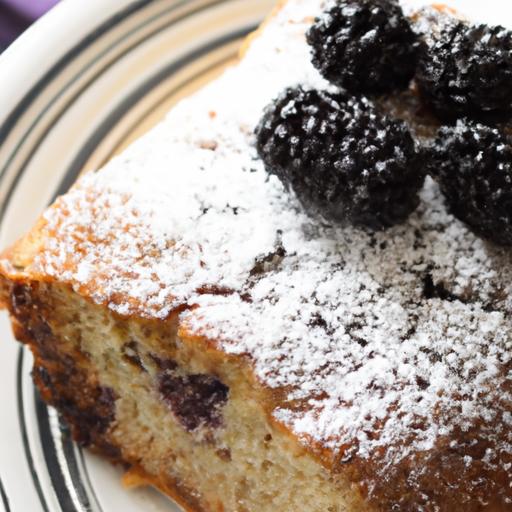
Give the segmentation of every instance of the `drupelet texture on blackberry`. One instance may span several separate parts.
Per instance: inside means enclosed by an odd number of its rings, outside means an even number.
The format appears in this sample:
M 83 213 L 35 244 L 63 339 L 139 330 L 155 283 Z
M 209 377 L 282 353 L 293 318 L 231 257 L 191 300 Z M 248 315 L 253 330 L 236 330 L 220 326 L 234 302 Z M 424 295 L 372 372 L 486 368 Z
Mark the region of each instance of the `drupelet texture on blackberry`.
M 404 221 L 419 204 L 418 192 L 425 179 L 414 142 L 405 124 L 380 115 L 366 98 L 350 98 L 322 91 L 291 88 L 284 91 L 275 102 L 268 106 L 256 130 L 257 150 L 268 172 L 277 176 L 287 187 L 292 189 L 308 212 L 321 215 L 327 220 L 379 230 Z
M 441 127 L 433 150 L 431 174 L 437 180 L 444 195 L 449 209 L 455 216 L 464 222 L 479 236 L 501 245 L 512 245 L 512 141 L 510 137 L 496 128 L 492 128 L 472 121 L 460 120 L 454 127 Z
M 426 102 L 441 119 L 450 122 L 463 117 L 492 122 L 506 120 L 512 116 L 512 33 L 500 26 L 490 27 L 486 25 L 473 26 L 459 22 L 448 26 L 432 43 L 422 45 L 416 79 L 421 93 Z
M 307 34 L 307 39 L 312 48 L 313 63 L 327 80 L 354 94 L 376 95 L 407 88 L 416 70 L 418 47 L 417 37 L 412 30 L 398 3 L 394 0 L 343 0 L 336 2 L 321 16 L 317 19 Z

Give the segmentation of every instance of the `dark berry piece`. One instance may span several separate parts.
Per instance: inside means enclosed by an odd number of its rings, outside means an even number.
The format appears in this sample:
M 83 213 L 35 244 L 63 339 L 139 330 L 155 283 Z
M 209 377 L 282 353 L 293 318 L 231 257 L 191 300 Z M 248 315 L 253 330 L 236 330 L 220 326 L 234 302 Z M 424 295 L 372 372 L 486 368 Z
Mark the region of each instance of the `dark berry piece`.
M 443 127 L 439 132 L 433 152 L 431 173 L 438 182 L 445 196 L 449 210 L 458 218 L 464 222 L 479 236 L 501 245 L 512 245 L 512 146 L 510 137 L 498 130 L 472 121 L 459 121 L 455 127 Z
M 346 0 L 338 1 L 316 20 L 307 35 L 307 39 L 312 48 L 313 63 L 327 80 L 354 94 L 374 95 L 407 88 L 416 70 L 418 47 L 417 37 L 412 30 L 399 5 L 394 0 Z
M 473 26 L 460 22 L 446 28 L 432 44 L 424 44 L 420 53 L 417 77 L 417 82 L 421 93 L 426 102 L 441 119 L 452 122 L 458 118 L 467 117 L 477 120 L 491 122 L 505 120 L 511 117 L 512 111 L 512 33 L 500 26 L 490 27 L 485 25 Z
M 228 402 L 229 388 L 223 384 L 220 380 L 212 375 L 204 374 L 181 375 L 172 371 L 165 371 L 158 376 L 158 385 L 161 396 L 171 409 L 184 427 L 189 431 L 193 431 L 201 427 L 216 428 L 222 426 L 222 408 Z
M 405 124 L 380 115 L 366 98 L 349 98 L 321 91 L 294 88 L 285 90 L 275 102 L 268 106 L 256 130 L 258 152 L 270 174 L 274 174 L 289 188 L 293 190 L 307 211 L 323 216 L 326 220 L 352 224 L 377 230 L 399 223 L 405 220 L 419 204 L 418 192 L 425 180 L 414 142 Z

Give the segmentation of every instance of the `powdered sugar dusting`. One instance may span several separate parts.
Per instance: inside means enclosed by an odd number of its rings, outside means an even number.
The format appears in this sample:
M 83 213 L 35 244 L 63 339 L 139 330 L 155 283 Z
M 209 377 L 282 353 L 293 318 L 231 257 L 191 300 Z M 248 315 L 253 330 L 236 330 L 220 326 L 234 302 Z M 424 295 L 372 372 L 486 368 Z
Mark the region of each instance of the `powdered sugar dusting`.
M 512 380 L 511 256 L 483 242 L 448 214 L 435 184 L 428 180 L 422 195 L 422 204 L 406 223 L 375 235 L 324 225 L 307 217 L 275 177 L 268 177 L 254 151 L 252 131 L 265 105 L 286 86 L 298 83 L 328 87 L 311 64 L 303 33 L 320 8 L 319 0 L 290 0 L 251 47 L 242 63 L 197 95 L 176 107 L 164 122 L 97 173 L 87 174 L 45 214 L 47 239 L 33 266 L 37 271 L 71 283 L 75 289 L 116 312 L 164 319 L 174 309 L 183 307 L 182 322 L 191 331 L 214 339 L 226 353 L 250 355 L 257 376 L 265 386 L 289 390 L 273 414 L 306 442 L 313 439 L 331 450 L 369 458 L 386 446 L 386 464 L 396 463 L 414 453 L 433 449 L 443 436 L 454 437 L 479 425 L 482 436 L 492 431 L 496 449 L 483 460 L 490 469 L 500 467 L 512 481 L 512 442 L 510 409 Z
M 102 172 L 87 175 L 45 215 L 50 230 L 59 234 L 48 242 L 47 251 L 40 256 L 46 272 L 72 282 L 77 286 L 89 286 L 98 302 L 109 301 L 112 309 L 122 314 L 128 314 L 138 309 L 146 316 L 165 318 L 171 310 L 184 303 L 203 285 L 209 284 L 238 289 L 243 283 L 245 274 L 254 262 L 254 255 L 273 247 L 275 234 L 265 229 L 269 224 L 264 222 L 283 201 L 277 185 L 268 183 L 261 167 L 237 152 L 204 150 L 190 151 L 191 145 L 170 141 L 166 129 L 158 129 L 150 135 L 150 142 L 167 149 L 144 156 L 144 143 Z M 254 192 L 249 203 L 244 198 L 248 183 L 252 184 Z M 141 173 L 140 163 L 143 157 L 151 173 Z M 248 177 L 240 180 L 236 177 L 245 173 Z
M 253 354 L 259 379 L 274 387 L 288 386 L 294 389 L 287 396 L 288 405 L 276 411 L 274 416 L 292 426 L 295 432 L 311 437 L 334 449 L 358 441 L 360 455 L 369 456 L 377 447 L 393 445 L 414 433 L 415 441 L 396 456 L 405 457 L 408 450 L 431 450 L 440 435 L 450 435 L 455 424 L 468 429 L 475 418 L 483 418 L 495 425 L 497 400 L 509 401 L 512 397 L 506 387 L 500 388 L 500 376 L 511 367 L 512 323 L 509 318 L 510 302 L 494 302 L 491 297 L 501 276 L 491 269 L 492 261 L 483 243 L 468 233 L 445 212 L 434 185 L 430 181 L 424 194 L 425 203 L 406 225 L 372 237 L 354 231 L 324 232 L 309 240 L 299 236 L 307 226 L 286 227 L 281 242 L 288 254 L 271 270 L 248 281 L 241 294 L 227 297 L 206 295 L 198 298 L 199 308 L 183 315 L 190 326 L 214 338 L 222 338 L 226 352 Z M 442 291 L 428 290 L 435 282 L 439 289 L 445 278 L 447 299 Z M 454 421 L 454 411 L 461 406 L 465 413 Z

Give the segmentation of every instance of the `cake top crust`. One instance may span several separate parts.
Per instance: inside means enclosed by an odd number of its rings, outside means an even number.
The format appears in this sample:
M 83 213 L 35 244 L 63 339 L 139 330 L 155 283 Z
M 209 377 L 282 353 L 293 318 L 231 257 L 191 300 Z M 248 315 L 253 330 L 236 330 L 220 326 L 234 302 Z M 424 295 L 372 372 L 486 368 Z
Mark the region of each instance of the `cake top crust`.
M 99 171 L 86 174 L 42 216 L 40 245 L 28 267 L 18 271 L 8 259 L 1 260 L 2 272 L 9 276 L 28 275 L 69 283 L 78 292 L 122 315 L 163 320 L 177 310 L 188 334 L 208 337 L 222 352 L 249 358 L 259 381 L 283 396 L 271 414 L 308 446 L 315 446 L 331 466 L 354 472 L 354 479 L 364 480 L 368 494 L 383 503 L 432 511 L 452 492 L 470 511 L 495 497 L 508 507 L 512 502 L 512 259 L 510 252 L 481 241 L 447 211 L 437 186 L 427 179 L 419 209 L 403 224 L 375 234 L 323 224 L 308 217 L 275 177 L 267 175 L 254 149 L 253 131 L 266 104 L 287 86 L 296 85 L 331 88 L 312 66 L 304 33 L 322 9 L 320 0 L 289 0 L 253 42 L 242 61 L 200 92 L 176 106 L 162 123 Z

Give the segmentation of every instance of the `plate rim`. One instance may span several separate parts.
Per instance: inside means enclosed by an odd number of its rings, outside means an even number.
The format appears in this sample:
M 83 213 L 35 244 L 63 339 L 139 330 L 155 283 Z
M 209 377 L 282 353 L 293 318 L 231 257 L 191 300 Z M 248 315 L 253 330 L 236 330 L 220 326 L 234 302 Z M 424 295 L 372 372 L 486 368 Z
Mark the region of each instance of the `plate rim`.
M 18 390 L 12 401 L 16 401 L 17 417 L 25 459 L 22 464 L 28 467 L 32 482 L 24 482 L 34 489 L 38 506 L 45 512 L 49 512 L 54 509 L 52 505 L 58 504 L 60 509 L 72 512 L 64 507 L 57 497 L 55 488 L 43 489 L 46 476 L 40 483 L 37 477 L 37 470 L 32 459 L 30 443 L 34 441 L 27 438 L 24 412 L 27 407 L 38 410 L 38 394 L 34 396 L 30 388 L 25 389 L 30 358 L 26 347 L 21 346 L 15 350 L 16 356 L 12 358 L 11 364 L 16 366 L 16 382 L 12 384 Z M 28 125 L 23 115 L 37 96 L 32 90 L 44 90 L 45 82 L 58 78 L 59 72 L 66 67 L 68 60 L 73 61 L 79 53 L 66 52 L 55 64 L 54 60 L 49 72 L 46 66 L 42 79 L 39 74 L 34 73 L 34 78 L 28 85 L 30 90 L 11 110 L 0 108 L 0 150 L 3 143 L 11 134 L 14 126 L 19 122 L 23 129 L 22 134 Z M 69 6 L 78 4 L 79 0 L 64 0 L 15 43 L 8 52 L 0 57 L 0 69 L 7 74 L 13 61 L 30 62 L 34 59 L 32 52 L 34 45 L 40 46 L 38 42 L 44 32 L 51 33 L 54 29 L 54 24 L 67 14 Z M 152 89 L 169 74 L 169 68 L 157 73 L 148 75 L 148 79 L 138 87 L 130 97 L 124 97 L 121 103 L 126 105 L 136 98 L 141 99 L 147 91 Z M 166 3 L 158 0 L 107 0 L 109 4 L 116 3 L 118 8 L 122 8 L 125 17 L 151 4 Z M 214 5 L 227 4 L 237 0 L 168 0 L 166 5 L 175 7 L 196 4 L 196 14 Z M 72 165 L 68 167 L 59 175 L 60 181 L 56 194 L 62 193 L 77 175 L 68 171 L 79 167 L 80 155 L 77 153 Z M 10 512 L 15 505 L 14 501 L 10 504 L 8 494 L 7 479 L 0 479 L 0 511 Z M 217 37 L 219 46 L 228 41 L 246 34 L 256 26 L 241 26 L 235 31 L 225 32 L 222 37 Z M 82 511 L 101 510 L 101 505 L 92 492 L 87 496 L 94 504 L 81 503 L 82 507 L 71 510 Z M 23 166 L 14 166 L 15 174 L 13 182 L 7 184 L 15 191 L 17 187 L 17 177 L 23 170 Z M 106 26 L 114 20 L 121 23 L 121 16 L 111 16 L 107 21 L 101 24 L 105 33 L 113 28 Z M 0 225 L 5 222 L 4 213 L 8 210 L 9 196 L 6 202 L 0 205 Z M 22 70 L 11 75 L 11 84 L 19 83 Z M 81 150 L 91 145 L 91 139 L 84 137 L 80 146 Z M 195 55 L 205 51 L 205 47 L 201 45 L 202 50 L 189 52 L 188 58 L 193 60 Z M 35 439 L 39 439 L 41 428 L 39 421 L 33 428 L 37 430 Z M 121 108 L 114 123 L 119 121 L 127 110 Z M 105 0 L 93 0 L 96 6 L 100 3 L 104 12 Z M 174 68 L 180 64 L 179 59 L 165 67 Z M 0 186 L 8 178 L 4 174 L 0 174 Z M 106 121 L 112 122 L 113 111 L 118 109 L 112 109 Z M 88 37 L 78 43 L 77 48 L 88 42 Z M 54 42 L 59 38 L 59 33 L 51 35 Z M 8 147 L 3 155 L 9 155 L 12 150 Z M 3 93 L 0 93 L 0 106 L 2 106 Z M 10 98 L 9 105 L 16 101 Z M 51 96 L 47 94 L 45 98 L 49 100 Z M 78 458 L 82 451 L 77 450 Z M 14 138 L 22 138 L 15 134 Z M 137 8 L 128 8 L 135 5 Z M 48 463 L 45 457 L 44 464 Z M 79 14 L 73 14 L 79 18 Z M 99 130 L 95 129 L 94 134 Z
M 0 146 L 5 140 L 21 111 L 26 109 L 47 82 L 58 74 L 65 65 L 75 58 L 85 45 L 109 30 L 129 14 L 155 1 L 156 0 L 90 0 L 85 4 L 79 0 L 62 0 L 21 34 L 0 56 L 0 69 L 4 76 L 14 77 L 0 89 L 0 105 L 14 104 L 12 108 L 0 109 Z M 37 78 L 25 83 L 22 76 L 27 70 L 27 66 L 20 66 L 19 62 L 32 62 L 36 60 L 47 64 L 37 70 Z M 63 39 L 72 42 L 71 46 L 59 44 Z M 42 40 L 49 41 L 49 45 L 40 45 Z M 53 52 L 52 59 L 47 59 L 49 51 Z M 183 3 L 188 0 L 175 0 L 176 3 Z M 60 27 L 61 33 L 55 31 L 55 27 Z M 35 70 L 31 68 L 32 77 Z M 37 59 L 44 56 L 45 60 Z

